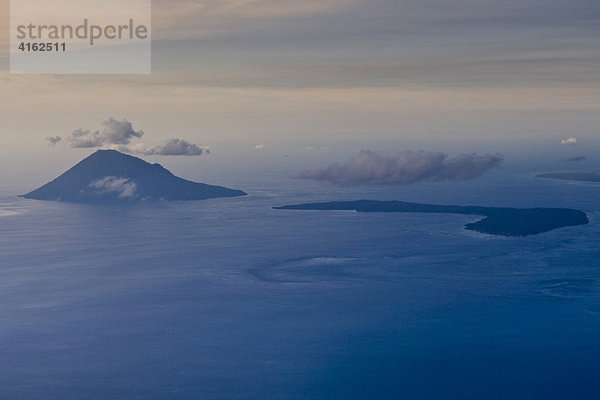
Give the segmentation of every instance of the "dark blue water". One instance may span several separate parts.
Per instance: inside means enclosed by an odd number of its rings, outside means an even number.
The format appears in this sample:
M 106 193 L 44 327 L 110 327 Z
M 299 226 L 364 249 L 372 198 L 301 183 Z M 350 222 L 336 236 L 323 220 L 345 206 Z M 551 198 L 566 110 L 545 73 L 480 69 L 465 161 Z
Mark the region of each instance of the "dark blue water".
M 249 191 L 250 197 L 197 202 L 106 207 L 15 199 L 12 187 L 1 188 L 0 205 L 0 399 L 597 399 L 600 392 L 600 209 L 597 202 L 600 186 L 534 179 L 531 174 L 496 171 L 484 179 L 455 183 L 422 184 L 396 188 L 375 187 L 343 189 L 289 179 L 282 175 L 232 177 L 210 181 Z M 270 206 L 302 202 L 361 198 L 390 199 L 446 204 L 494 206 L 555 206 L 579 208 L 588 212 L 592 223 L 523 238 L 493 237 L 463 230 L 462 225 L 479 217 L 425 214 L 363 214 L 351 212 L 273 211 Z

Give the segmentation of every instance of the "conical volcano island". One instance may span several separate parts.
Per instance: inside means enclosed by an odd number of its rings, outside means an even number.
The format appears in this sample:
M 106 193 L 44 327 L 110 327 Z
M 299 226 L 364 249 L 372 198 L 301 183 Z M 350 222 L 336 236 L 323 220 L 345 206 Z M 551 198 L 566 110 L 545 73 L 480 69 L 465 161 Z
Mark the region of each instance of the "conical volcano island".
M 166 200 L 201 200 L 213 198 L 233 197 L 247 195 L 243 191 L 193 182 L 176 176 L 159 164 L 151 164 L 139 158 L 121 153 L 114 150 L 98 150 L 52 181 L 22 196 L 29 199 L 63 201 L 87 203 L 104 203 Z

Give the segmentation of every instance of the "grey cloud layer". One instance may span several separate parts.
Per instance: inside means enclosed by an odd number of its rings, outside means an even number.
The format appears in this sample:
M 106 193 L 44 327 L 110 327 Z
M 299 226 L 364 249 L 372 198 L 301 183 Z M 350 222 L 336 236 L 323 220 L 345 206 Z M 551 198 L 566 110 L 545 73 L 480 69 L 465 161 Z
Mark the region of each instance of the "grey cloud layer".
M 242 19 L 225 14 L 211 14 L 204 8 L 195 7 L 199 2 L 182 2 L 181 7 L 189 9 L 168 32 L 185 27 L 185 39 L 175 43 L 166 40 L 156 42 L 158 69 L 178 69 L 194 67 L 191 73 L 170 74 L 168 79 L 204 86 L 392 86 L 474 86 L 478 87 L 514 85 L 542 86 L 592 83 L 597 81 L 596 65 L 600 60 L 597 50 L 597 38 L 600 33 L 600 3 L 583 0 L 564 1 L 554 0 L 458 0 L 450 2 L 442 0 L 363 0 L 359 1 L 324 1 L 336 6 L 334 13 L 316 9 L 313 13 L 289 18 L 277 13 L 264 13 L 259 31 L 254 18 Z M 264 2 L 241 2 L 246 10 L 264 7 Z M 267 2 L 271 11 L 281 5 L 286 2 Z M 184 53 L 190 54 L 183 65 L 176 55 Z M 206 28 L 213 25 L 218 26 L 207 35 Z M 192 54 L 202 54 L 199 59 Z M 171 4 L 165 0 L 158 3 Z
M 498 165 L 502 160 L 502 156 L 498 154 L 492 154 L 478 155 L 474 153 L 462 154 L 456 157 L 450 157 L 444 153 L 420 151 L 416 152 L 408 151 L 400 153 L 393 157 L 384 157 L 375 152 L 368 150 L 362 150 L 345 164 L 333 164 L 327 167 L 311 169 L 300 173 L 297 177 L 303 179 L 310 179 L 342 185 L 371 184 L 408 184 L 423 181 L 464 180 L 478 177 L 488 170 Z

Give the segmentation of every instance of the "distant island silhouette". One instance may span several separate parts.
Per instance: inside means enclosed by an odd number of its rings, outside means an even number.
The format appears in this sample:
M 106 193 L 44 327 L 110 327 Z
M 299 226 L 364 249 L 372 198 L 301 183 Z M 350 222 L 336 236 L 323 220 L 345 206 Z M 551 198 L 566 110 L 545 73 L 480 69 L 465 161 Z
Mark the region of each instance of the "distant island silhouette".
M 29 199 L 92 203 L 130 202 L 152 200 L 201 200 L 213 198 L 244 196 L 245 192 L 222 187 L 193 182 L 176 176 L 159 164 L 151 164 L 139 158 L 121 153 L 114 150 L 98 150 L 52 181 L 22 196 Z
M 574 209 L 558 208 L 530 208 L 526 209 L 470 206 L 438 205 L 393 201 L 357 200 L 357 201 L 310 203 L 272 207 L 278 210 L 352 210 L 360 212 L 400 212 L 423 213 L 447 213 L 486 216 L 477 222 L 465 224 L 465 229 L 492 235 L 511 236 L 524 236 L 538 234 L 562 227 L 588 224 L 589 220 L 585 213 Z
M 577 181 L 590 182 L 600 182 L 600 172 L 555 172 L 551 173 L 547 173 L 536 175 L 536 177 L 543 178 L 563 180 Z

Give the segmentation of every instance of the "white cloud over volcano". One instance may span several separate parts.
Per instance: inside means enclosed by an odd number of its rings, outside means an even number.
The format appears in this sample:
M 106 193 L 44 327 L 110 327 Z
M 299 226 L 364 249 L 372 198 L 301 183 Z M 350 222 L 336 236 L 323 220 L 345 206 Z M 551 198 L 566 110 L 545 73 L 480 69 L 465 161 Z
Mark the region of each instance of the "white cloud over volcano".
M 95 131 L 81 128 L 74 130 L 66 140 L 71 148 L 95 148 L 104 147 L 118 150 L 123 152 L 146 155 L 191 156 L 197 156 L 210 153 L 208 149 L 183 139 L 175 138 L 169 139 L 160 144 L 154 145 L 148 145 L 142 142 L 132 144 L 132 140 L 141 139 L 144 135 L 144 130 L 134 130 L 132 123 L 125 119 L 119 121 L 111 117 L 101 122 L 102 129 Z M 55 145 L 63 141 L 60 136 L 46 138 L 50 145 Z

